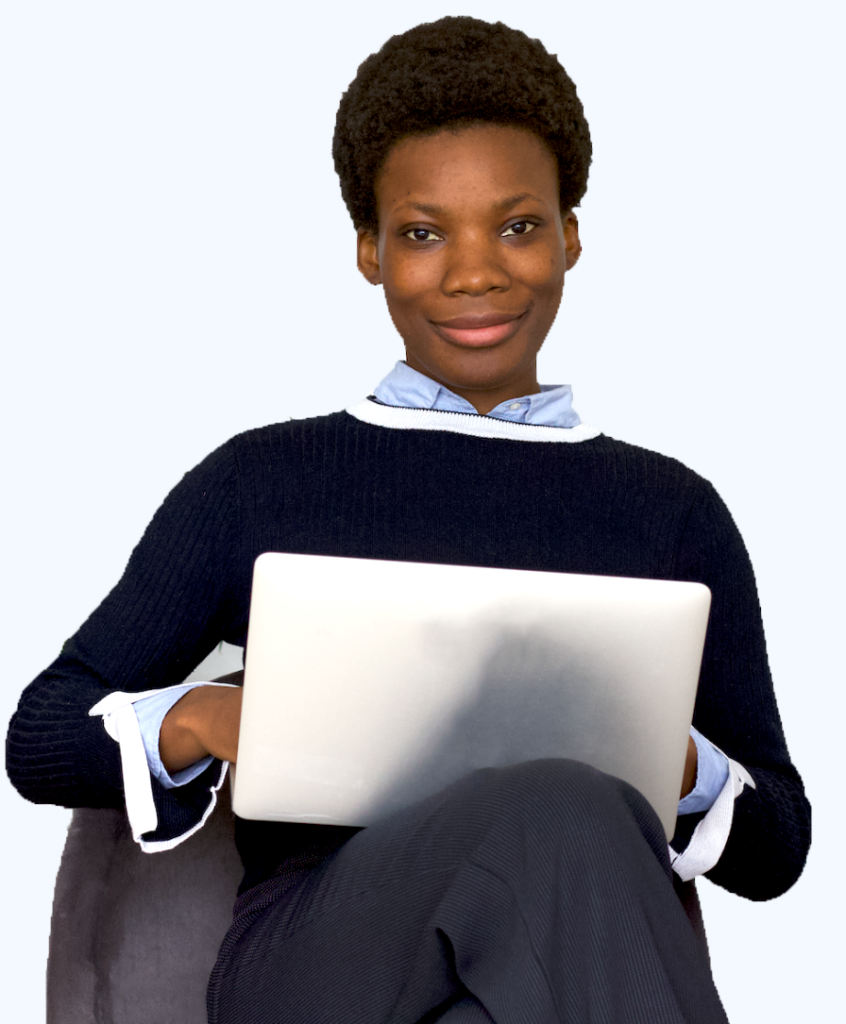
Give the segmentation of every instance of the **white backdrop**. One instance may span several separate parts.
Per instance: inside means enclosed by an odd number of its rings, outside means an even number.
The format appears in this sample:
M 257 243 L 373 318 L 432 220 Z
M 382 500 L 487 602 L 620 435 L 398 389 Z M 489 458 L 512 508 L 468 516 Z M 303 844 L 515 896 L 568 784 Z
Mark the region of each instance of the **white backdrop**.
M 112 586 L 158 502 L 188 468 L 231 434 L 266 422 L 336 410 L 364 396 L 403 352 L 378 291 L 354 269 L 354 234 L 334 177 L 330 147 L 337 102 L 362 60 L 393 33 L 449 13 L 466 13 L 518 26 L 557 52 L 578 86 L 594 136 L 595 162 L 580 218 L 584 251 L 540 360 L 542 382 L 572 384 L 581 417 L 612 435 L 678 457 L 714 482 L 736 517 L 756 567 L 781 711 L 791 749 L 816 809 L 815 844 L 804 876 L 789 894 L 769 904 L 751 904 L 703 882 L 701 890 L 717 982 L 733 1024 L 782 1024 L 837 1016 L 842 951 L 838 847 L 845 840 L 832 755 L 844 704 L 837 579 L 842 575 L 842 497 L 835 396 L 843 369 L 842 285 L 844 224 L 841 54 L 844 20 L 835 1 L 715 0 L 704 6 L 657 0 L 504 4 L 500 2 L 296 5 L 265 2 L 32 3 L 0 8 L 0 334 L 3 344 L 3 603 L 5 680 L 0 711 L 7 722 L 19 694 Z M 26 804 L 4 778 L 0 784 L 4 829 L 3 1007 L 15 1024 L 41 1022 L 52 886 L 70 811 Z

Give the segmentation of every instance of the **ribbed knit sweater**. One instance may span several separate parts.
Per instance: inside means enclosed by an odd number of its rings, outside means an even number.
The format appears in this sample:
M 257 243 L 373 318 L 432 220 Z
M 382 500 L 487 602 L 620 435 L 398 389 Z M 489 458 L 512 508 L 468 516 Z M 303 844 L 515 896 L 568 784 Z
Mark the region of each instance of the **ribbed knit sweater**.
M 121 580 L 50 665 L 25 689 L 7 737 L 7 771 L 26 799 L 68 806 L 117 807 L 124 805 L 119 747 L 89 710 L 111 690 L 136 692 L 180 683 L 219 643 L 246 644 L 252 566 L 260 552 L 277 551 L 703 582 L 712 590 L 712 606 L 693 725 L 730 757 L 746 767 L 756 782 L 736 799 L 734 823 L 723 856 L 707 877 L 750 900 L 772 898 L 790 887 L 802 871 L 810 840 L 810 808 L 786 747 L 773 691 L 753 573 L 745 547 L 728 511 L 710 484 L 675 460 L 601 435 L 565 444 L 537 443 L 548 428 L 509 423 L 506 437 L 475 437 L 448 428 L 458 414 L 428 411 L 428 429 L 407 429 L 410 421 L 392 423 L 390 409 L 379 426 L 344 412 L 260 428 L 238 435 L 209 455 L 174 487 L 137 545 Z M 238 843 L 252 885 L 304 846 L 336 836 L 339 843 L 352 831 L 323 826 L 239 822 Z M 152 782 L 160 826 L 147 839 L 167 839 L 199 822 L 220 771 L 219 761 L 188 785 L 170 791 Z M 443 416 L 444 429 L 431 429 L 432 417 Z

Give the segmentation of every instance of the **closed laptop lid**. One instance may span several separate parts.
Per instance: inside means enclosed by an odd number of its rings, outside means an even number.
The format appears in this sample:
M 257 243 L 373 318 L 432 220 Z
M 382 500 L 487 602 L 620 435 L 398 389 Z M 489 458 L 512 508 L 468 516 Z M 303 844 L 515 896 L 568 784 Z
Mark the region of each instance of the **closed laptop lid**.
M 668 835 L 673 833 L 711 596 L 702 584 L 530 571 L 268 552 L 257 559 L 254 572 L 234 808 L 244 818 L 365 826 L 477 769 L 548 757 L 571 757 L 630 781 L 652 802 Z

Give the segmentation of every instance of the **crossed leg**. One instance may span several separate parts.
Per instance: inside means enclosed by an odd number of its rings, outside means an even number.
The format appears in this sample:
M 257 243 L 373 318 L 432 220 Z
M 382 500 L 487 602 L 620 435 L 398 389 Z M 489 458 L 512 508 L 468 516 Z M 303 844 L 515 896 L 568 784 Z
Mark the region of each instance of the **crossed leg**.
M 727 1024 L 703 950 L 673 889 L 664 835 L 657 817 L 643 797 L 628 784 L 575 761 L 546 759 L 503 769 L 484 769 L 355 836 L 258 917 L 237 941 L 223 947 L 209 1001 L 212 1024 L 490 1024 Z

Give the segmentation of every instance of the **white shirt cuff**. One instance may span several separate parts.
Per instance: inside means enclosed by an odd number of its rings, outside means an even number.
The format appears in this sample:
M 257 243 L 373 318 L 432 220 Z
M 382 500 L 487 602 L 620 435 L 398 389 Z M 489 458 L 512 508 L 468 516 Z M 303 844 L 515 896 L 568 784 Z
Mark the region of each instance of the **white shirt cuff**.
M 152 793 L 151 774 L 146 751 L 134 705 L 138 701 L 162 693 L 167 690 L 185 690 L 192 688 L 193 684 L 179 684 L 178 686 L 144 691 L 140 693 L 111 692 L 89 710 L 89 716 L 102 716 L 105 729 L 111 737 L 119 743 L 120 749 L 126 807 L 133 839 L 145 849 L 145 842 L 140 838 L 143 834 L 154 831 L 158 826 L 158 818 Z M 220 780 L 222 785 L 228 763 L 224 762 Z M 231 686 L 235 684 L 209 682 L 204 685 Z M 193 829 L 179 840 L 193 833 Z M 207 813 L 211 811 L 212 803 Z
M 720 859 L 728 839 L 733 818 L 734 801 L 746 785 L 756 789 L 756 784 L 746 768 L 737 762 L 727 757 L 729 769 L 728 777 L 718 797 L 705 816 L 697 825 L 685 850 L 681 854 L 669 847 L 671 866 L 683 881 L 688 881 L 714 867 Z

